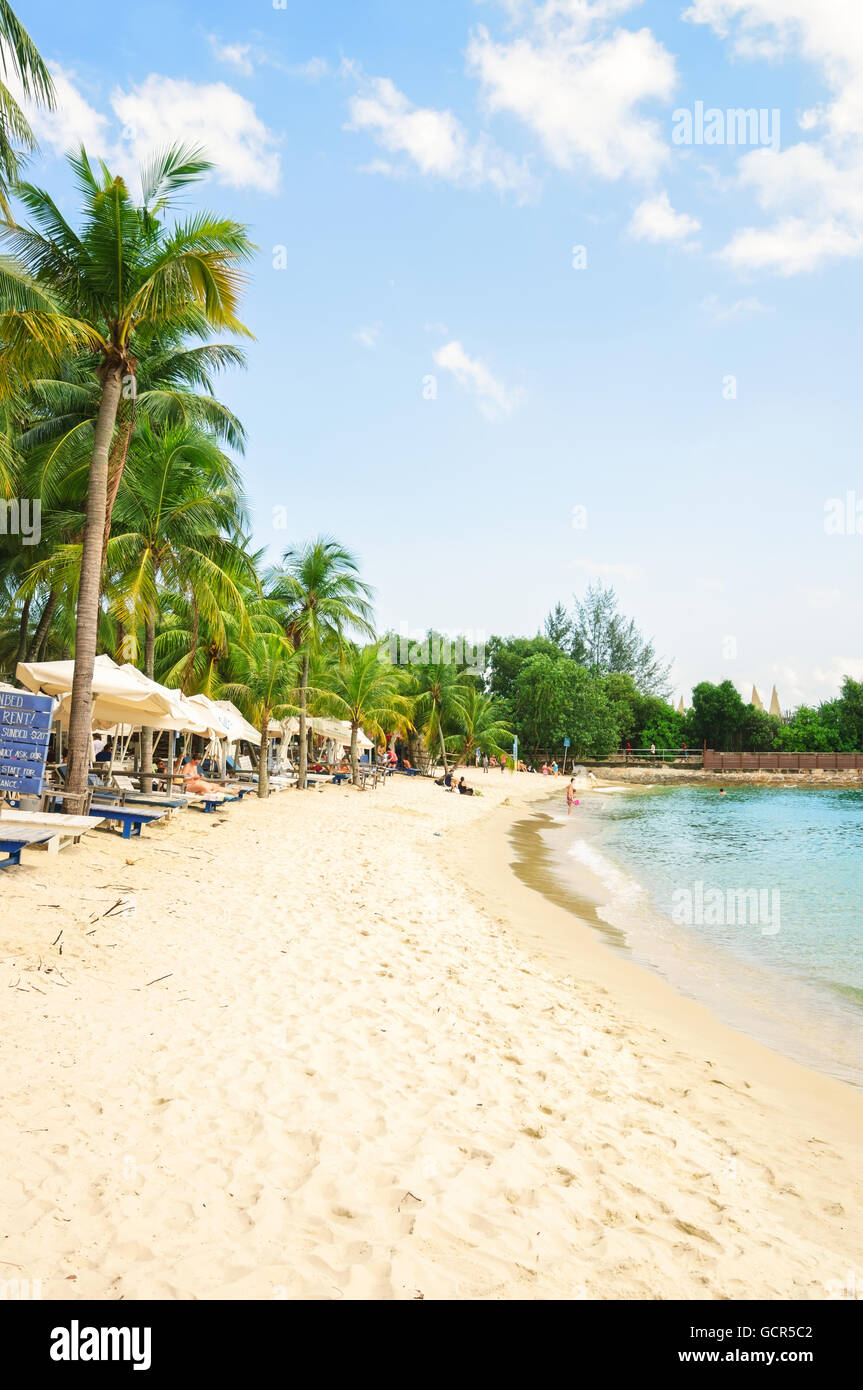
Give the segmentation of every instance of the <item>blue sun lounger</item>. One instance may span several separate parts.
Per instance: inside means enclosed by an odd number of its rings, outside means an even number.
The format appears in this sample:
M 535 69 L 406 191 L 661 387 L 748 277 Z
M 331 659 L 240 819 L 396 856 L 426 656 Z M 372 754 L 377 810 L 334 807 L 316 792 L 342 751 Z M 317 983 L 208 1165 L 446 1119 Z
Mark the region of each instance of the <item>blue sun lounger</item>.
M 164 818 L 165 812 L 160 811 L 129 808 L 110 803 L 98 803 L 93 802 L 89 812 L 91 817 L 118 822 L 122 827 L 122 839 L 130 839 L 133 835 L 140 836 L 142 827 Z
M 0 851 L 9 857 L 0 861 L 0 869 L 21 865 L 21 854 L 23 849 L 31 845 L 49 842 L 55 837 L 55 832 L 46 827 L 9 826 L 5 832 L 0 824 Z

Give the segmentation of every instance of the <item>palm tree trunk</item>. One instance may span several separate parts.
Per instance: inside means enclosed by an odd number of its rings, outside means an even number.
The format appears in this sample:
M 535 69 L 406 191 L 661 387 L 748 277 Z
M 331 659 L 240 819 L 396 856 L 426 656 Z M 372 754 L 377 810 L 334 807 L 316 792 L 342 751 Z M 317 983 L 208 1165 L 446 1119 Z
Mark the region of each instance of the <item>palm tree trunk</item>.
M 261 727 L 261 741 L 258 771 L 258 798 L 265 799 L 268 795 L 268 756 L 270 711 L 266 710 L 262 718 Z
M 308 756 L 306 734 L 307 727 L 306 714 L 306 698 L 309 675 L 309 655 L 307 651 L 303 656 L 299 694 L 299 748 L 298 789 L 305 789 L 308 763 Z
M 23 661 L 26 653 L 30 614 L 32 605 L 32 595 L 24 600 L 19 626 L 19 635 L 18 646 L 15 658 L 15 669 L 19 662 Z
M 82 808 L 86 794 L 91 744 L 91 716 L 93 676 L 98 636 L 101 583 L 101 565 L 107 495 L 108 459 L 122 386 L 122 364 L 113 362 L 102 373 L 102 392 L 95 430 L 89 472 L 86 523 L 83 542 L 76 622 L 75 660 L 69 724 L 69 753 L 66 782 L 70 799 L 65 808 L 73 813 Z
M 438 721 L 438 728 L 439 738 L 443 760 L 444 775 L 446 775 L 448 771 L 447 756 L 442 726 L 442 721 L 439 716 Z
M 140 766 L 141 776 L 140 787 L 142 792 L 150 792 L 152 788 L 153 742 L 153 729 L 149 727 L 141 727 L 141 751 Z M 155 614 L 152 609 L 148 609 L 145 620 L 144 674 L 150 679 L 154 679 L 155 653 Z
M 60 590 L 52 588 L 49 593 L 39 621 L 28 649 L 27 660 L 31 661 L 40 659 L 44 652 L 49 632 L 50 625 L 59 602 Z
M 114 441 L 110 454 L 107 488 L 105 521 L 102 544 L 101 574 L 104 581 L 107 550 L 110 533 L 113 510 L 125 466 L 134 424 L 135 403 L 133 398 L 130 418 L 123 422 Z
M 357 785 L 359 780 L 358 767 L 358 725 L 352 722 L 351 727 L 351 739 L 350 754 L 352 773 L 352 784 Z

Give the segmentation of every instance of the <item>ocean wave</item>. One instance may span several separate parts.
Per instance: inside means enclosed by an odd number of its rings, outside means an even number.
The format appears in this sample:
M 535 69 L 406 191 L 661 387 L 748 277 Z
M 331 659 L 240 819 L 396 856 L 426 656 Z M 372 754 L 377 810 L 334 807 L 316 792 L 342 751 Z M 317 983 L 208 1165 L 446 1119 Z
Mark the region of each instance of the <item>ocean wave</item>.
M 568 854 L 591 872 L 611 894 L 616 902 L 631 904 L 637 901 L 644 903 L 648 901 L 648 890 L 636 879 L 622 870 L 593 845 L 583 840 L 575 840 L 568 849 Z

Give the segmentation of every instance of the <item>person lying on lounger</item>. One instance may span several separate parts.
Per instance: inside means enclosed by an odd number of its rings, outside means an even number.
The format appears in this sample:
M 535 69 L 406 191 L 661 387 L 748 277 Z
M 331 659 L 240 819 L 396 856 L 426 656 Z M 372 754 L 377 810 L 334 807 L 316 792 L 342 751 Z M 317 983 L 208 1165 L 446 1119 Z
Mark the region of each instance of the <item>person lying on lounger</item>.
M 180 773 L 183 777 L 186 790 L 192 794 L 206 796 L 219 796 L 223 795 L 223 789 L 220 785 L 209 782 L 200 775 L 197 759 L 185 758 L 175 766 L 175 773 Z

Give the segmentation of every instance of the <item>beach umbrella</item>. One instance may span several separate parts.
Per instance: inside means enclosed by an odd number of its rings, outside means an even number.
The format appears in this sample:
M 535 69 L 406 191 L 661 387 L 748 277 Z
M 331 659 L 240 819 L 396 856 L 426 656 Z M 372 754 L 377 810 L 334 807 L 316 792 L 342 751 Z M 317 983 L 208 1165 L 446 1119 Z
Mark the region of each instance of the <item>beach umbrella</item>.
M 770 714 L 779 718 L 783 717 L 775 684 L 774 685 L 772 691 L 771 699 L 769 709 Z
M 101 726 L 129 722 L 152 724 L 153 720 L 175 713 L 174 692 L 167 691 L 129 665 L 119 666 L 105 654 L 96 656 L 93 677 L 94 723 L 98 716 Z M 18 663 L 16 677 L 28 690 L 56 696 L 62 704 L 71 693 L 74 675 L 74 661 Z M 95 710 L 96 701 L 104 702 L 97 717 Z
M 755 686 L 753 685 L 751 698 L 750 702 L 751 706 L 758 710 L 763 710 L 763 703 Z
M 168 688 L 150 679 L 129 663 L 120 666 L 103 653 L 95 658 L 92 692 L 91 722 L 93 727 L 103 729 L 119 726 L 145 726 L 158 731 L 171 730 L 213 738 L 224 738 L 228 735 L 223 723 L 214 713 L 195 706 L 178 690 Z M 72 660 L 40 663 L 19 663 L 16 672 L 18 679 L 26 688 L 55 696 L 59 700 L 55 718 L 64 726 L 68 725 L 74 669 Z
M 349 721 L 320 717 L 312 717 L 308 722 L 313 731 L 324 738 L 346 746 L 351 744 L 351 726 Z M 358 746 L 369 748 L 374 746 L 372 740 L 360 728 L 357 733 Z
M 203 694 L 188 697 L 188 703 L 202 710 L 211 721 L 213 725 L 217 724 L 225 731 L 221 736 L 226 737 L 232 743 L 243 741 L 259 746 L 261 742 L 261 734 L 242 714 L 232 702 L 227 700 L 214 700 Z

